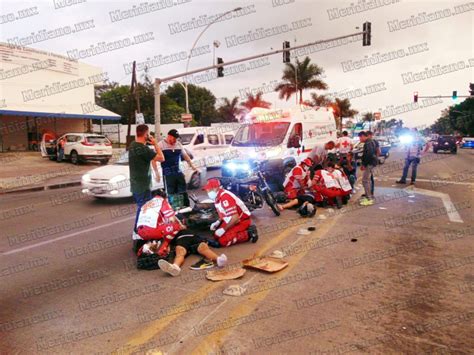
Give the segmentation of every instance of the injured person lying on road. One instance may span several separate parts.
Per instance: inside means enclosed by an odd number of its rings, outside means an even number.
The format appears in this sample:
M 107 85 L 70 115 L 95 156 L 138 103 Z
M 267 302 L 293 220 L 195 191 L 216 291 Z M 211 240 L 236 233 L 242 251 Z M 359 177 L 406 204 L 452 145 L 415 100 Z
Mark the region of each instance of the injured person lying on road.
M 227 262 L 227 258 L 225 254 L 217 255 L 208 245 L 207 240 L 195 234 L 188 230 L 181 230 L 173 240 L 167 250 L 174 249 L 171 253 L 175 255 L 173 261 L 169 262 L 164 259 L 158 260 L 158 265 L 161 270 L 173 276 L 177 276 L 179 275 L 186 256 L 196 254 L 203 257 L 201 260 L 189 267 L 194 270 L 200 270 L 210 268 L 216 266 L 221 267 L 225 266 Z

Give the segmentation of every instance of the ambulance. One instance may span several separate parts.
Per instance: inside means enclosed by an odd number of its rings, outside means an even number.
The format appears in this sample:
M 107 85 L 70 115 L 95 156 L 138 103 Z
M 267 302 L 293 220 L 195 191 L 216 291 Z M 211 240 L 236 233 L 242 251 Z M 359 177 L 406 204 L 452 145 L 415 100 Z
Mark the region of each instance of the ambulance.
M 223 178 L 230 177 L 243 176 L 252 172 L 252 162 L 256 160 L 260 162 L 270 182 L 281 185 L 287 173 L 297 164 L 306 157 L 316 144 L 337 140 L 335 120 L 332 108 L 322 107 L 312 107 L 304 105 L 299 105 L 293 108 L 272 110 L 261 108 L 254 108 L 246 115 L 231 144 L 230 149 L 237 157 L 223 162 L 222 173 Z

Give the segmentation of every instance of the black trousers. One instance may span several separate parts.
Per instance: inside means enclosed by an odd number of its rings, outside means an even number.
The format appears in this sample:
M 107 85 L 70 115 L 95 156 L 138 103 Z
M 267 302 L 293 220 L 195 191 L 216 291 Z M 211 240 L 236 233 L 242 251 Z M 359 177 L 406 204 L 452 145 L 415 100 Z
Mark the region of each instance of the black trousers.
M 175 207 L 181 204 L 176 201 L 181 195 L 183 200 L 182 202 L 182 207 L 190 206 L 189 198 L 187 192 L 187 188 L 185 178 L 183 173 L 180 173 L 172 175 L 164 175 L 164 181 L 165 189 L 171 204 Z

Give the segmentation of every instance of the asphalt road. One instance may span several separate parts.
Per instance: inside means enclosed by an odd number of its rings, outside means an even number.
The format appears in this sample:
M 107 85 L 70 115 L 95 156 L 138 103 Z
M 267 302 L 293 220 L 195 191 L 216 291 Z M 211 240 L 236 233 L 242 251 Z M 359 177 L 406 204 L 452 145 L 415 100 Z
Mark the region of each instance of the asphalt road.
M 261 235 L 259 243 L 238 245 L 224 250 L 232 264 L 256 254 L 260 255 L 279 249 L 285 252 L 289 267 L 273 275 L 248 270 L 242 279 L 215 283 L 205 280 L 204 273 L 187 269 L 198 257 L 189 257 L 180 277 L 173 278 L 158 271 L 137 271 L 129 237 L 135 211 L 131 201 L 100 201 L 82 197 L 80 187 L 1 196 L 0 227 L 0 282 L 0 353 L 74 353 L 82 354 L 120 352 L 183 354 L 368 353 L 441 353 L 445 354 L 472 353 L 474 308 L 474 247 L 472 241 L 474 230 L 472 207 L 474 192 L 474 151 L 461 150 L 458 155 L 432 154 L 423 159 L 415 188 L 396 186 L 395 181 L 400 175 L 403 160 L 400 153 L 394 153 L 377 171 L 377 205 L 359 208 L 354 198 L 343 210 L 319 209 L 316 218 L 309 220 L 299 218 L 294 211 L 287 211 L 278 219 L 268 210 L 255 211 L 254 217 Z M 248 291 L 240 297 L 225 296 L 221 292 L 230 285 L 242 285 Z M 316 225 L 316 231 L 306 235 L 297 235 L 298 228 Z

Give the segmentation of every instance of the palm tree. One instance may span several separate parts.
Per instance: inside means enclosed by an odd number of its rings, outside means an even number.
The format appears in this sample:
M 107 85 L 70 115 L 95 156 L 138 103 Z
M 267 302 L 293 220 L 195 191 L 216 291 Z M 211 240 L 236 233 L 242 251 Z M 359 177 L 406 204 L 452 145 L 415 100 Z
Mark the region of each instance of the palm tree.
M 342 118 L 354 117 L 354 116 L 358 114 L 358 111 L 351 108 L 351 104 L 349 99 L 348 98 L 342 99 L 336 98 L 334 102 L 330 105 L 333 109 L 336 122 L 336 126 L 338 130 L 342 129 Z
M 363 122 L 371 122 L 375 120 L 374 116 L 372 112 L 368 112 L 364 113 L 364 114 L 362 118 Z
M 307 103 L 311 106 L 321 106 L 332 107 L 336 123 L 336 126 L 338 130 L 342 129 L 342 118 L 346 117 L 353 117 L 358 114 L 358 110 L 351 109 L 351 104 L 348 98 L 343 99 L 337 98 L 333 101 L 325 95 L 319 95 L 315 93 L 311 93 L 311 101 Z
M 309 94 L 311 95 L 311 101 L 307 102 L 309 101 L 304 102 L 306 103 L 310 106 L 328 106 L 332 104 L 332 101 L 325 95 L 318 95 L 318 94 L 313 92 L 313 93 Z
M 218 116 L 221 118 L 222 122 L 238 122 L 239 118 L 243 111 L 238 105 L 239 98 L 237 96 L 230 100 L 227 98 L 223 98 L 223 103 L 219 106 L 218 111 Z
M 314 89 L 323 90 L 327 89 L 327 84 L 319 78 L 323 73 L 323 69 L 317 65 L 310 63 L 310 57 L 306 57 L 301 63 L 297 58 L 296 61 L 296 65 L 292 63 L 287 63 L 283 71 L 282 81 L 275 89 L 275 91 L 279 92 L 279 98 L 288 100 L 294 94 L 299 90 L 299 103 L 303 105 L 303 95 L 302 97 L 303 90 L 310 89 Z
M 263 92 L 257 92 L 256 96 L 251 93 L 247 93 L 247 96 L 246 101 L 242 102 L 241 107 L 242 105 L 242 108 L 248 111 L 255 107 L 267 108 L 268 110 L 271 106 L 271 103 L 267 101 L 263 100 L 262 95 L 263 97 Z

